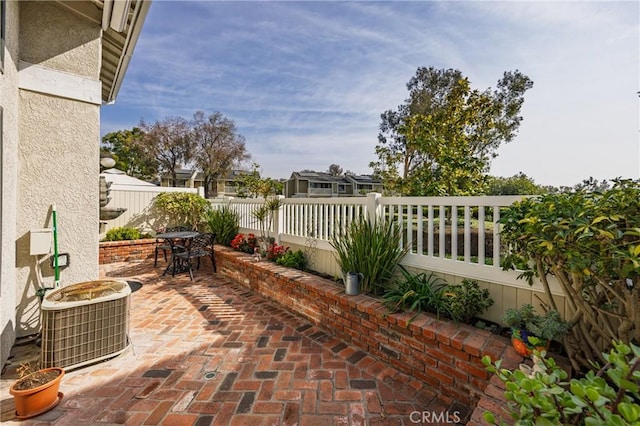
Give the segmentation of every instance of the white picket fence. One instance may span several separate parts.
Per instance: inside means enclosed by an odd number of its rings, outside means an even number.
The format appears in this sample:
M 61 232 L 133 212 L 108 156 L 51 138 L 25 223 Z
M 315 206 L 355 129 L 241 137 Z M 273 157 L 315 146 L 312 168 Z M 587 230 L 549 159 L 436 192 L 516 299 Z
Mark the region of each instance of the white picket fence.
M 333 249 L 329 243 L 330 237 L 339 227 L 343 229 L 356 218 L 363 214 L 371 220 L 392 220 L 402 229 L 403 243 L 411 248 L 400 264 L 412 270 L 436 272 L 449 283 L 458 284 L 465 278 L 478 281 L 483 288 L 489 288 L 495 303 L 483 317 L 500 323 L 501 314 L 508 308 L 519 307 L 526 303 L 536 305 L 547 300 L 540 283 L 535 280 L 532 287 L 519 277 L 520 271 L 504 271 L 499 264 L 506 251 L 500 240 L 500 227 L 499 222 L 501 210 L 524 197 L 518 196 L 435 197 L 383 197 L 379 194 L 371 193 L 366 197 L 301 199 L 297 198 L 281 198 L 281 206 L 276 212 L 269 234 L 280 244 L 303 250 L 312 269 L 339 277 L 341 273 L 336 262 Z M 211 201 L 214 207 L 228 206 L 241 215 L 241 232 L 260 235 L 260 224 L 250 213 L 265 201 L 260 199 L 226 199 Z M 550 276 L 553 294 L 560 311 L 564 314 L 566 301 L 559 287 Z
M 352 220 L 362 215 L 374 220 L 393 220 L 402 230 L 403 242 L 411 248 L 400 264 L 410 269 L 418 271 L 433 271 L 454 285 L 466 278 L 478 281 L 483 288 L 489 288 L 495 303 L 483 317 L 498 322 L 505 309 L 529 303 L 536 305 L 547 298 L 539 282 L 534 282 L 532 287 L 518 277 L 519 271 L 503 271 L 499 262 L 507 250 L 501 245 L 499 221 L 501 211 L 523 196 L 439 197 L 385 197 L 371 192 L 367 197 L 331 198 L 281 198 L 281 205 L 275 214 L 268 233 L 280 244 L 305 251 L 309 268 L 341 278 L 334 251 L 329 243 L 330 237 L 336 230 L 346 228 Z M 110 222 L 110 227 L 131 226 L 154 230 L 154 218 L 148 214 L 153 197 L 167 188 L 148 188 L 136 190 L 112 189 L 112 206 L 129 208 L 124 215 Z M 264 199 L 247 199 L 226 198 L 210 200 L 212 207 L 217 208 L 227 205 L 240 215 L 240 232 L 260 235 L 260 224 L 252 213 L 264 203 Z M 562 315 L 566 301 L 551 276 L 552 291 Z
M 503 271 L 499 265 L 503 249 L 500 244 L 499 226 L 500 210 L 521 199 L 521 196 L 445 197 L 383 197 L 379 194 L 371 193 L 367 197 L 302 199 L 298 198 L 282 198 L 280 208 L 276 213 L 269 233 L 280 244 L 291 243 L 303 246 L 314 239 L 318 249 L 332 251 L 329 243 L 330 236 L 340 228 L 345 229 L 351 221 L 364 214 L 371 220 L 393 220 L 402 230 L 402 245 L 407 244 L 411 248 L 402 263 L 408 266 L 481 280 L 510 285 L 522 286 L 515 272 Z M 265 201 L 260 199 L 227 199 L 212 201 L 212 205 L 218 207 L 226 204 L 241 216 L 240 224 L 243 231 L 258 234 L 260 226 L 251 213 Z

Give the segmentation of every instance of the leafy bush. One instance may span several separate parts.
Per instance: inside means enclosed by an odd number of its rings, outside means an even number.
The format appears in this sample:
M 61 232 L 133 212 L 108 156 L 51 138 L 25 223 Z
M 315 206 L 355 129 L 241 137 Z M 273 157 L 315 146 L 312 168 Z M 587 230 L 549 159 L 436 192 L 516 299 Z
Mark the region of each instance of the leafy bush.
M 640 180 L 615 180 L 613 187 L 600 192 L 581 190 L 575 192 L 545 195 L 515 203 L 501 214 L 501 241 L 510 251 L 502 263 L 503 269 L 521 269 L 521 277 L 527 279 L 530 284 L 535 276 L 539 277 L 551 308 L 557 310 L 547 277 L 553 274 L 567 300 L 571 301 L 567 315 L 576 323 L 565 338 L 564 345 L 575 369 L 590 367 L 590 361 L 601 359 L 601 354 L 607 351 L 612 341 L 640 342 L 640 279 Z
M 103 241 L 113 241 L 132 240 L 136 240 L 141 238 L 141 234 L 139 230 L 135 228 L 127 227 L 119 227 L 108 230 Z
M 601 368 L 596 365 L 597 371 L 591 370 L 582 378 L 575 378 L 567 382 L 568 374 L 558 366 L 552 358 L 546 358 L 545 352 L 537 353 L 538 357 L 531 374 L 518 370 L 500 369 L 501 361 L 492 362 L 489 356 L 483 357 L 482 361 L 489 371 L 496 374 L 506 385 L 505 395 L 517 425 L 570 425 L 583 424 L 588 426 L 603 425 L 640 425 L 640 347 L 614 342 L 610 353 L 602 353 L 606 364 Z M 488 412 L 483 415 L 488 422 L 495 423 L 495 417 Z
M 230 246 L 231 242 L 238 233 L 240 217 L 238 213 L 234 211 L 227 206 L 225 206 L 220 209 L 212 209 L 207 212 L 207 221 L 210 232 L 216 234 L 216 239 L 221 245 Z
M 230 245 L 234 250 L 240 251 L 251 254 L 254 254 L 255 250 L 258 246 L 258 242 L 256 236 L 250 232 L 246 237 L 243 233 L 238 233 L 231 242 Z
M 183 223 L 188 223 L 194 229 L 201 228 L 207 219 L 206 213 L 210 208 L 210 203 L 199 195 L 194 193 L 180 192 L 164 192 L 157 195 L 153 200 L 152 206 L 160 217 L 159 220 L 168 224 Z
M 287 250 L 283 255 L 276 260 L 276 263 L 280 265 L 297 269 L 301 270 L 305 268 L 306 260 L 304 254 L 302 250 L 293 251 Z
M 450 314 L 448 301 L 444 294 L 447 284 L 444 280 L 432 273 L 427 274 L 423 272 L 415 275 L 411 273 L 404 267 L 400 264 L 400 268 L 403 279 L 397 282 L 395 287 L 387 289 L 383 297 L 385 306 L 393 312 L 402 311 L 407 311 L 416 312 L 416 315 L 423 311 L 435 313 L 437 315 L 443 314 L 449 316 Z
M 494 301 L 490 296 L 488 289 L 481 289 L 476 281 L 465 279 L 461 285 L 450 285 L 445 288 L 444 295 L 448 303 L 448 311 L 452 319 L 459 322 L 470 324 L 473 318 L 477 316 L 493 305 Z
M 559 312 L 554 310 L 548 310 L 544 315 L 537 314 L 532 304 L 526 304 L 519 308 L 515 309 L 513 308 L 507 309 L 503 315 L 503 320 L 507 326 L 511 327 L 518 330 L 526 330 L 536 337 L 543 340 L 540 344 L 544 346 L 548 341 L 559 338 L 567 332 L 569 327 L 567 322 L 563 320 Z
M 336 258 L 342 273 L 353 272 L 362 273 L 364 277 L 360 283 L 360 291 L 375 294 L 382 294 L 390 281 L 398 264 L 409 248 L 400 246 L 402 241 L 400 228 L 393 221 L 384 222 L 379 220 L 372 224 L 366 217 L 359 217 L 352 222 L 345 231 L 339 231 L 330 236 L 330 244 L 336 251 Z
M 267 260 L 270 260 L 275 262 L 289 251 L 289 247 L 283 246 L 278 244 L 274 242 L 267 247 L 266 256 Z

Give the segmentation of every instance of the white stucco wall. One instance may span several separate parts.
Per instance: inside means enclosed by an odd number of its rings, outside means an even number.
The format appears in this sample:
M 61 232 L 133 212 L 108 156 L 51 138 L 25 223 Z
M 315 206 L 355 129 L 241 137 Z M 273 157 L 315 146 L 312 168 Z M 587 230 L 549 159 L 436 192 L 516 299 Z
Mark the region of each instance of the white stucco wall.
M 5 29 L 6 43 L 4 58 L 4 71 L 0 76 L 0 106 L 3 110 L 0 161 L 1 186 L 0 217 L 0 325 L 1 329 L 0 342 L 0 361 L 4 364 L 9 354 L 15 335 L 15 309 L 17 295 L 15 289 L 16 277 L 15 258 L 17 185 L 18 106 L 18 80 L 17 61 L 19 25 L 19 10 L 18 3 L 9 1 L 5 3 L 6 9 L 6 25 Z
M 71 12 L 52 2 L 25 2 L 21 8 L 21 15 L 22 23 L 20 33 L 20 60 L 64 72 L 98 80 L 100 71 L 99 64 L 101 53 L 99 46 L 100 28 L 96 25 L 91 24 Z
M 23 70 L 26 62 L 29 74 L 19 72 L 18 128 L 19 132 L 16 214 L 17 221 L 14 242 L 16 249 L 16 316 L 18 336 L 39 332 L 39 309 L 36 292 L 39 287 L 37 258 L 29 254 L 29 230 L 52 227 L 51 205 L 56 203 L 58 214 L 58 242 L 59 252 L 70 254 L 70 266 L 61 271 L 61 285 L 98 278 L 98 236 L 99 115 L 100 105 L 89 101 L 83 90 L 92 85 L 78 84 L 78 93 L 66 91 L 62 97 L 53 85 L 36 84 L 38 79 L 56 81 L 64 80 L 70 82 L 66 86 L 75 87 L 74 82 L 95 82 L 95 90 L 99 90 L 100 28 L 86 21 L 55 4 L 43 2 L 21 2 L 20 9 L 19 59 Z M 41 268 L 45 286 L 53 286 L 53 271 L 48 257 Z

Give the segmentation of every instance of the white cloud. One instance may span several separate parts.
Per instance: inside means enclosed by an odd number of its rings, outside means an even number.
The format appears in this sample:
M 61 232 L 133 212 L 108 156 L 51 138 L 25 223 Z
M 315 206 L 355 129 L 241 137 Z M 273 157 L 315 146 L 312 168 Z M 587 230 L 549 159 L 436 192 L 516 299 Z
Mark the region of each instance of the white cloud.
M 141 118 L 152 121 L 176 115 L 188 118 L 197 110 L 219 111 L 235 121 L 266 176 L 287 177 L 292 171 L 307 168 L 326 169 L 332 162 L 357 172 L 368 172 L 367 164 L 373 159 L 380 113 L 401 104 L 407 95 L 405 85 L 420 65 L 460 69 L 478 89 L 494 86 L 504 71 L 518 69 L 532 78 L 535 87 L 526 94 L 521 130 L 515 141 L 500 148 L 492 169 L 493 174 L 510 175 L 522 171 L 542 184 L 570 185 L 588 177 L 640 176 L 640 154 L 638 150 L 639 108 L 639 7 L 637 3 L 603 2 L 154 2 L 116 105 L 103 109 L 103 132 L 135 126 Z

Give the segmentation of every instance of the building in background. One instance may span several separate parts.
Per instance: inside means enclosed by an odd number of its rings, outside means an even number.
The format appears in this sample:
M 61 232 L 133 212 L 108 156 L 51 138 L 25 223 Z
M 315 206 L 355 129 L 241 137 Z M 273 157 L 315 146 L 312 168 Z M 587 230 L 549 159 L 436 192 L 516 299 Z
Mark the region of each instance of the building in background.
M 175 168 L 175 179 L 173 173 L 160 173 L 160 186 L 167 187 L 199 188 L 204 186 L 204 173 L 191 169 Z
M 304 171 L 302 172 L 293 172 L 291 176 L 285 183 L 284 196 L 290 198 L 337 197 L 346 197 L 363 196 L 370 192 L 382 192 L 382 181 L 369 175 L 343 175 L 337 176 L 324 172 L 318 172 Z
M 175 180 L 171 173 L 162 173 L 160 176 L 160 186 L 167 187 L 173 187 L 196 188 L 204 187 L 204 173 L 193 169 L 184 169 L 180 168 L 176 170 L 176 175 Z M 210 197 L 234 197 L 238 195 L 238 178 L 247 172 L 243 170 L 233 170 L 225 176 L 218 178 L 215 182 L 211 184 L 208 190 Z

